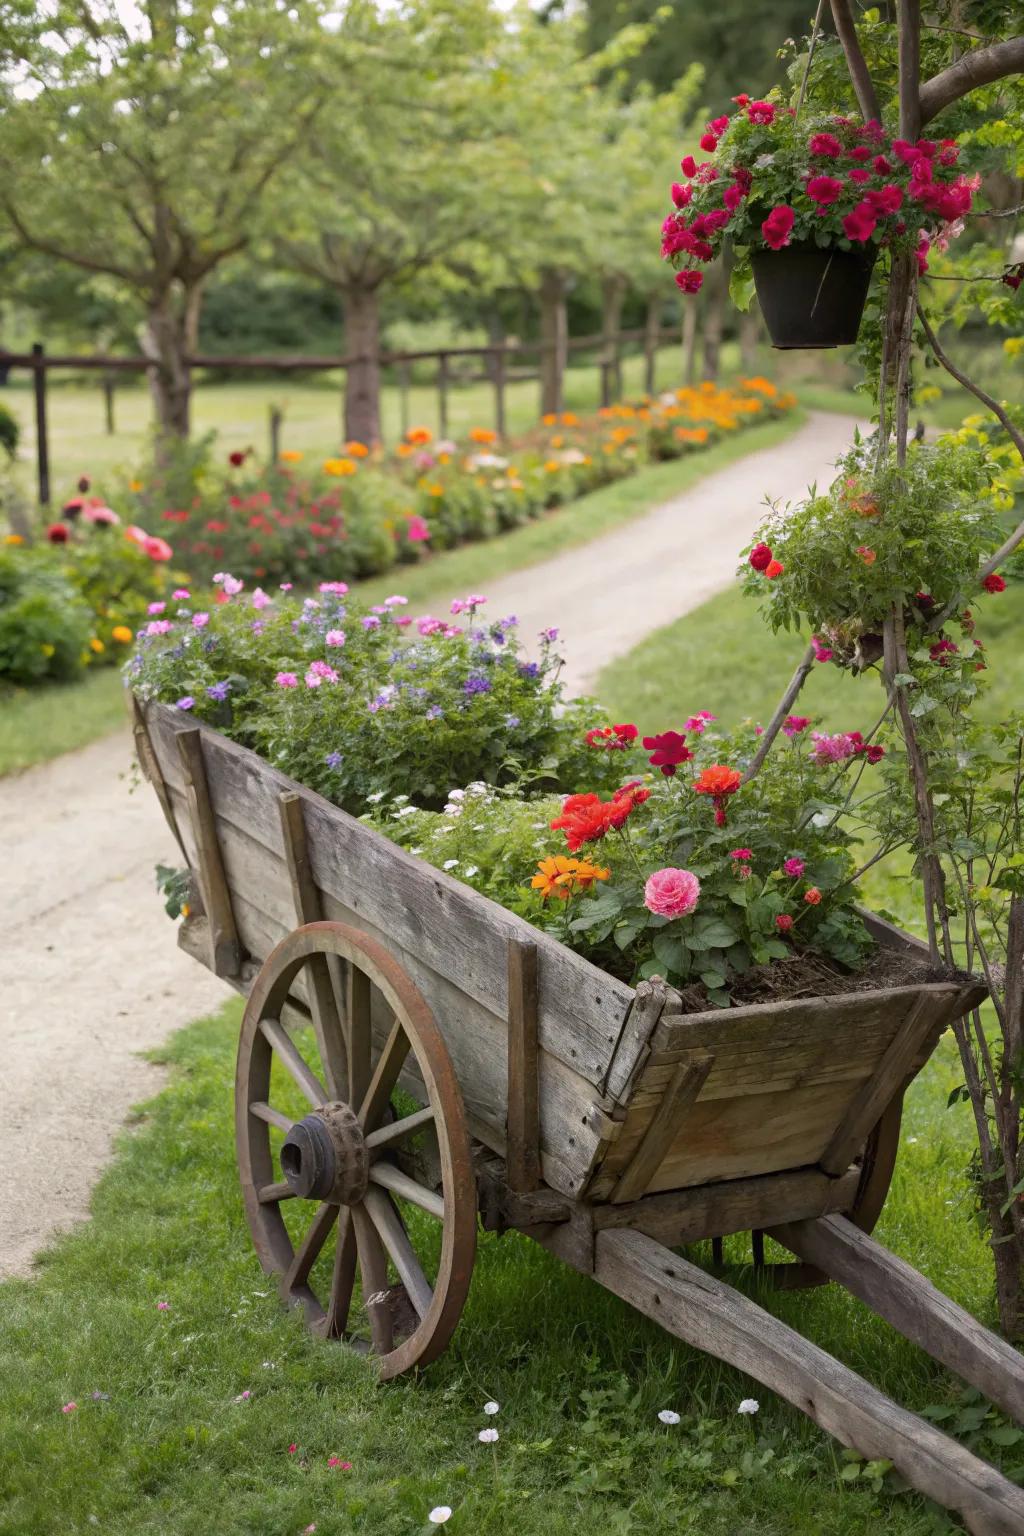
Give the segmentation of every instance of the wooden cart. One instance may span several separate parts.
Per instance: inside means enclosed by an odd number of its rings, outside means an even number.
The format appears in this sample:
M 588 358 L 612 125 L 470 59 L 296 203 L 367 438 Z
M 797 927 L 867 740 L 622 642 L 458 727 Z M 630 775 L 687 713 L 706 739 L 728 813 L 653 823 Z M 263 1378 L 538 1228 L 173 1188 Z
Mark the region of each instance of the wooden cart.
M 866 1457 L 890 1459 L 907 1481 L 987 1536 L 1024 1533 L 1024 1492 L 940 1431 L 905 1410 L 724 1281 L 671 1250 L 705 1239 L 752 1231 L 754 1260 L 777 1285 L 835 1280 L 1017 1420 L 1024 1420 L 1023 1359 L 869 1235 L 885 1200 L 897 1151 L 902 1095 L 947 1026 L 984 994 L 963 977 L 840 996 L 684 1015 L 676 993 L 655 981 L 632 989 L 279 773 L 258 756 L 162 705 L 134 705 L 138 754 L 193 874 L 197 903 L 179 932 L 182 946 L 247 996 L 235 1078 L 237 1151 L 246 1214 L 260 1262 L 321 1335 L 372 1349 L 383 1378 L 426 1364 L 443 1350 L 458 1321 L 470 1283 L 478 1227 L 521 1230 L 682 1339 L 747 1372 Z M 797 1256 L 792 1264 L 763 1266 L 765 1232 Z M 878 941 L 900 946 L 914 942 L 876 920 Z M 282 1082 L 302 1107 L 283 1105 Z

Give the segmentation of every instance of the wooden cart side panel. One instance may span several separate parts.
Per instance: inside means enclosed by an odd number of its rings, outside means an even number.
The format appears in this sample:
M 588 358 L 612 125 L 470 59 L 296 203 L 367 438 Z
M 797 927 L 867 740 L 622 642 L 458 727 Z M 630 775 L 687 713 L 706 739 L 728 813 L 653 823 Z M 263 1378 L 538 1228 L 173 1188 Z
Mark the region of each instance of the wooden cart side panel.
M 714 1055 L 714 1064 L 695 1099 L 681 1109 L 674 1133 L 657 1168 L 643 1188 L 650 1193 L 816 1165 L 843 1127 L 854 1136 L 843 1136 L 844 1159 L 832 1158 L 828 1173 L 841 1174 L 868 1132 L 850 1119 L 850 1110 L 876 1104 L 866 1087 L 892 1059 L 893 1041 L 914 1038 L 918 1063 L 926 1040 L 932 1044 L 963 994 L 959 983 L 951 982 L 830 998 L 800 1000 L 735 1011 L 685 1016 L 663 1014 L 618 1138 L 610 1147 L 590 1190 L 594 1200 L 608 1199 L 639 1152 L 670 1083 L 678 1079 L 680 1069 Z M 903 1088 L 906 1071 L 887 1090 L 886 1101 Z M 913 1014 L 913 1030 L 901 1033 Z
M 402 965 L 430 1004 L 451 1054 L 474 1134 L 500 1155 L 506 1152 L 507 1060 L 507 1027 L 505 1019 L 465 994 L 453 981 L 425 964 L 421 956 L 401 947 L 391 933 L 320 891 L 321 916 L 356 927 L 383 943 Z M 577 1196 L 590 1172 L 608 1123 L 594 1089 L 583 1078 L 546 1053 L 542 1053 L 538 1072 L 541 1167 L 546 1183 L 562 1193 Z M 292 890 L 283 852 L 275 853 L 240 828 L 218 816 L 220 849 L 230 888 L 238 934 L 247 952 L 260 963 L 296 925 Z M 306 976 L 301 972 L 292 990 L 307 1008 L 313 1003 Z M 196 855 L 190 826 L 181 818 L 189 861 Z M 381 1045 L 391 1019 L 375 1016 L 374 1027 Z M 182 790 L 168 788 L 173 808 L 183 808 Z M 412 1082 L 403 1085 L 415 1093 Z
M 283 789 L 302 794 L 313 876 L 321 891 L 339 901 L 452 982 L 461 991 L 503 1019 L 507 1016 L 507 942 L 510 931 L 537 945 L 539 1001 L 538 1033 L 542 1049 L 598 1088 L 603 1082 L 634 996 L 633 990 L 466 886 L 408 854 L 376 832 L 274 770 L 259 757 L 213 731 L 204 728 L 204 746 L 211 797 L 218 818 L 244 831 L 276 854 L 280 847 L 278 796 Z M 152 741 L 169 788 L 183 787 L 172 737 L 183 725 L 166 706 L 150 704 L 146 712 Z

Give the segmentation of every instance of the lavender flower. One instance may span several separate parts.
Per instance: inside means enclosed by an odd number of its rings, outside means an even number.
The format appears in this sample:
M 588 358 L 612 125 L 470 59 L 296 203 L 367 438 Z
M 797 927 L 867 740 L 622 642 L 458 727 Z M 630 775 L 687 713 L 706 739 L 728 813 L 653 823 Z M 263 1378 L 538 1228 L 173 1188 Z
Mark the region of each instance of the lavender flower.
M 333 769 L 339 768 L 343 760 L 343 755 L 337 751 L 333 751 L 325 757 L 325 762 L 327 766 Z
M 489 680 L 478 674 L 469 676 L 463 686 L 463 691 L 468 695 L 484 694 L 491 691 L 491 684 Z
M 218 702 L 222 702 L 227 699 L 230 689 L 230 682 L 227 680 L 222 680 L 208 687 L 206 691 L 208 696 L 212 699 Z

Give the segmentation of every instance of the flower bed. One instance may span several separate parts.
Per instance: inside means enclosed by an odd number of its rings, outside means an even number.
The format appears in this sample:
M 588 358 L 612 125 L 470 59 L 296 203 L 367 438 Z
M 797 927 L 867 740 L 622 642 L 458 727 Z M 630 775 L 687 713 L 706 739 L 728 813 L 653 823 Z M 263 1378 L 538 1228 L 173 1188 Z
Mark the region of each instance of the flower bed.
M 290 581 L 309 586 L 322 579 L 351 581 L 519 526 L 603 485 L 635 472 L 644 463 L 692 454 L 753 423 L 786 414 L 796 402 L 765 379 L 753 378 L 726 389 L 708 383 L 633 405 L 614 406 L 586 419 L 571 413 L 549 418 L 517 448 L 502 449 L 490 429 L 473 429 L 466 444 L 436 440 L 427 428 L 412 428 L 393 452 L 385 453 L 354 442 L 310 471 L 300 453 L 286 449 L 276 464 L 260 465 L 249 452 L 233 452 L 222 469 L 201 456 L 148 473 L 112 499 L 136 520 L 161 531 L 174 546 L 176 559 L 199 581 L 225 568 L 252 582 Z
M 751 723 L 725 734 L 706 710 L 655 736 L 642 736 L 635 724 L 612 724 L 592 702 L 563 700 L 554 629 L 541 634 L 536 662 L 523 657 L 512 616 L 484 620 L 485 596 L 456 600 L 448 617 L 410 616 L 400 593 L 369 609 L 351 601 L 343 582 L 324 582 L 314 599 L 245 591 L 241 580 L 224 575 L 212 601 L 186 596 L 145 627 L 127 677 L 137 693 L 206 720 L 347 810 L 370 818 L 394 840 L 546 929 L 614 974 L 632 980 L 658 973 L 722 1005 L 749 971 L 792 960 L 797 951 L 823 956 L 839 967 L 857 967 L 870 945 L 853 903 L 854 867 L 844 820 L 850 789 L 885 753 L 856 735 L 817 737 L 806 717 L 787 720 L 788 750 L 776 752 L 749 786 L 742 781 L 760 733 Z

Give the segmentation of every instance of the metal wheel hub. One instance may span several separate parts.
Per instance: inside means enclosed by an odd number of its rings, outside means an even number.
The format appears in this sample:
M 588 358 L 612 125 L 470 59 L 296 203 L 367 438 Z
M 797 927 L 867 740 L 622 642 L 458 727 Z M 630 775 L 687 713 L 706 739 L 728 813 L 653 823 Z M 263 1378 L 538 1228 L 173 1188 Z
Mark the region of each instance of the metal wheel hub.
M 346 1206 L 357 1204 L 365 1195 L 368 1182 L 369 1156 L 362 1129 L 355 1113 L 347 1103 L 335 1101 L 324 1104 L 293 1125 L 281 1147 L 280 1161 L 285 1180 L 298 1198 L 319 1200 Z

